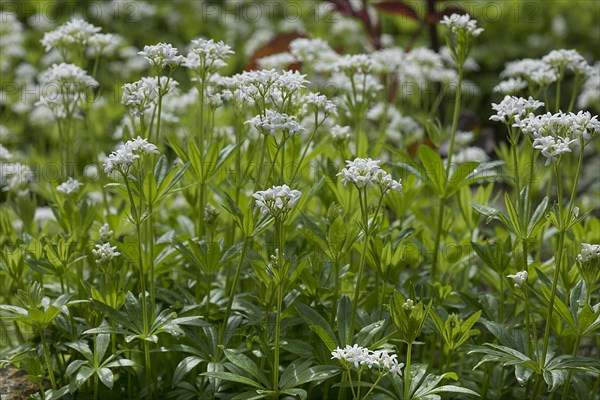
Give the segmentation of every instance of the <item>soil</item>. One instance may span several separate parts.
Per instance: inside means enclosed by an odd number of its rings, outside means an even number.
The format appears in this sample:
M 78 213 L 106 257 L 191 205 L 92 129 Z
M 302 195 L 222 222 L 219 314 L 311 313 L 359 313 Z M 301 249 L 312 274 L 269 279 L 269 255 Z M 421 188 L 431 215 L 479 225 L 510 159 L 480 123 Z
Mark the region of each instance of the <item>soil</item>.
M 30 399 L 30 395 L 39 391 L 38 385 L 28 380 L 26 372 L 17 368 L 13 365 L 8 366 L 0 369 L 0 400 L 23 400 Z M 44 385 L 49 387 L 46 381 Z

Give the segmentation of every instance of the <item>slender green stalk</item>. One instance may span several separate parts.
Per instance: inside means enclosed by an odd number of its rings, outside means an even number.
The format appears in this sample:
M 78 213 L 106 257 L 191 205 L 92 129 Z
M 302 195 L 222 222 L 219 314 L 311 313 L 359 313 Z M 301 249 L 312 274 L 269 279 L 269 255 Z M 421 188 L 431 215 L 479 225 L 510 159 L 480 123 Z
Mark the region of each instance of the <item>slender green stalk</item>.
M 229 298 L 227 304 L 225 313 L 223 323 L 220 334 L 219 344 L 223 344 L 228 323 L 233 303 L 238 282 L 240 277 L 243 264 L 248 247 L 251 239 L 250 237 L 246 237 L 243 245 L 238 264 L 236 270 L 234 278 L 230 288 Z
M 411 369 L 411 359 L 412 345 L 412 341 L 407 344 L 407 353 L 405 366 L 404 377 L 405 378 L 404 383 L 404 393 L 403 400 L 410 400 L 410 391 Z
M 381 380 L 383 375 L 378 375 L 378 377 L 369 390 L 366 394 L 365 393 L 364 399 L 369 399 L 369 396 L 370 394 L 375 388 L 378 384 L 380 380 Z
M 49 377 L 53 390 L 57 390 L 57 386 L 52 364 L 50 356 L 50 353 L 47 342 L 45 329 L 41 329 L 41 340 L 45 359 Z
M 277 286 L 276 291 L 276 316 L 275 325 L 273 375 L 273 390 L 275 391 L 274 398 L 276 400 L 279 398 L 279 367 L 280 345 L 280 328 L 283 297 L 283 288 L 285 280 L 286 270 L 285 272 L 284 247 L 285 243 L 284 236 L 284 230 L 283 221 L 278 219 L 276 222 L 276 228 L 278 239 L 278 262 L 279 266 L 278 271 L 278 278 L 276 282 Z
M 556 260 L 556 267 L 550 296 L 543 343 L 542 357 L 540 361 L 540 367 L 543 369 L 546 363 L 546 357 L 548 349 L 551 324 L 559 277 L 561 272 L 561 266 L 564 247 L 565 230 L 565 226 L 563 211 L 562 179 L 560 167 L 560 163 L 555 164 L 555 171 L 557 184 L 558 204 L 558 211 L 560 223 L 558 243 L 557 252 L 555 256 Z
M 333 260 L 333 267 L 334 271 L 333 275 L 334 283 L 334 293 L 332 301 L 331 320 L 332 325 L 336 318 L 338 303 L 339 292 L 340 286 L 339 271 L 340 267 L 339 260 L 335 259 L 337 260 Z
M 151 368 L 151 364 L 149 344 L 148 340 L 144 340 L 144 344 L 143 345 L 144 349 L 145 365 L 146 383 L 148 392 L 148 400 L 152 400 L 153 385 Z
M 359 301 L 360 289 L 364 267 L 366 259 L 366 254 L 369 242 L 369 227 L 367 203 L 367 195 L 366 188 L 359 189 L 359 201 L 363 220 L 364 232 L 364 241 L 359 263 L 357 278 L 353 300 L 349 335 L 352 339 L 354 332 L 355 319 Z
M 99 364 L 98 356 L 97 351 L 97 336 L 95 333 L 93 336 L 93 352 L 94 368 L 98 368 Z M 99 381 L 98 372 L 94 373 L 94 383 L 93 396 L 94 400 L 98 400 L 98 393 Z
M 431 278 L 435 280 L 437 272 L 439 257 L 441 237 L 442 231 L 446 197 L 445 192 L 450 173 L 451 166 L 455 143 L 455 139 L 457 128 L 462 94 L 463 66 L 459 64 L 458 67 L 458 78 L 453 115 L 449 147 L 446 166 L 444 172 L 445 176 L 444 183 L 444 194 L 440 195 L 439 208 L 435 238 L 434 251 L 431 273 Z
M 563 390 L 562 397 L 563 400 L 566 400 L 568 396 L 571 381 L 572 375 L 573 370 L 570 370 L 567 375 L 567 378 L 566 383 Z M 579 348 L 581 337 L 579 334 L 577 334 L 573 350 L 572 356 L 575 357 L 578 355 Z

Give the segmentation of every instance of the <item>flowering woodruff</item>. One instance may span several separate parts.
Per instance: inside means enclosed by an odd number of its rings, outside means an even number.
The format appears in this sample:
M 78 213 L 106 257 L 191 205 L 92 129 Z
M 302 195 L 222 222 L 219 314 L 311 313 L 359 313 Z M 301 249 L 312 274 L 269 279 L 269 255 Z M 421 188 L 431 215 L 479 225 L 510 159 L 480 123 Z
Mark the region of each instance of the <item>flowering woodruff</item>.
M 294 207 L 301 195 L 301 192 L 297 190 L 291 190 L 290 187 L 284 184 L 280 186 L 274 186 L 271 188 L 263 191 L 259 191 L 253 194 L 256 204 L 260 209 L 262 214 L 269 214 L 276 218 L 281 217 L 279 216 L 285 217 L 290 210 Z
M 66 195 L 74 194 L 78 192 L 80 187 L 84 185 L 83 184 L 77 180 L 69 176 L 68 180 L 59 185 L 56 189 L 57 191 Z
M 507 123 L 513 120 L 516 120 L 527 115 L 537 109 L 544 106 L 544 103 L 536 100 L 531 97 L 527 99 L 508 95 L 498 104 L 492 102 L 492 108 L 497 112 L 496 115 L 492 115 L 489 119 L 493 121 L 497 121 Z
M 136 139 L 129 141 L 110 154 L 104 163 L 104 169 L 107 174 L 112 173 L 117 168 L 125 171 L 135 160 L 140 158 L 143 155 L 151 154 L 152 153 L 159 154 L 157 147 L 153 144 L 138 136 Z
M 391 175 L 381 168 L 379 166 L 382 160 L 376 160 L 360 158 L 356 158 L 354 161 L 346 160 L 346 167 L 336 176 L 342 176 L 342 183 L 345 187 L 348 182 L 352 183 L 359 189 L 368 185 L 373 187 L 377 184 L 381 187 L 383 191 L 392 190 L 400 192 L 402 188 L 402 185 L 399 180 L 392 179 Z
M 367 366 L 369 369 L 378 368 L 380 372 L 385 373 L 392 372 L 400 375 L 404 366 L 404 363 L 398 363 L 396 354 L 390 354 L 388 350 L 377 350 L 373 351 L 365 347 L 361 347 L 356 344 L 353 346 L 348 345 L 344 348 L 337 347 L 334 351 L 331 352 L 332 359 L 338 359 L 348 367 L 352 365 L 357 369 Z
M 94 249 L 91 251 L 96 258 L 96 263 L 100 265 L 110 262 L 114 258 L 120 255 L 120 252 L 116 251 L 118 247 L 114 246 L 111 246 L 110 243 L 106 243 L 102 244 L 96 244 Z
M 477 21 L 471 18 L 469 14 L 460 15 L 458 14 L 453 14 L 449 17 L 445 15 L 440 24 L 446 25 L 451 28 L 452 32 L 456 34 L 462 31 L 467 33 L 475 37 L 479 36 L 483 32 L 484 28 L 477 28 Z
M 506 276 L 509 278 L 513 279 L 515 283 L 514 286 L 516 288 L 522 288 L 523 286 L 527 281 L 528 275 L 527 271 L 520 271 L 513 275 L 513 274 Z

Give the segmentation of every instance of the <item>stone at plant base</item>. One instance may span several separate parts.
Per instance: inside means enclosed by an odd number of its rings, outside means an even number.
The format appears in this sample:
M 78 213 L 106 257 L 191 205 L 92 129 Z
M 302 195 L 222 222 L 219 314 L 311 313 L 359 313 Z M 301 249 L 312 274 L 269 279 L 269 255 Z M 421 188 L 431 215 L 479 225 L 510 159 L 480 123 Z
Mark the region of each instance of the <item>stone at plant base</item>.
M 30 398 L 30 395 L 39 391 L 38 385 L 28 379 L 25 371 L 17 368 L 13 365 L 8 366 L 0 369 L 0 400 L 25 400 Z M 45 390 L 50 387 L 49 382 L 44 382 Z

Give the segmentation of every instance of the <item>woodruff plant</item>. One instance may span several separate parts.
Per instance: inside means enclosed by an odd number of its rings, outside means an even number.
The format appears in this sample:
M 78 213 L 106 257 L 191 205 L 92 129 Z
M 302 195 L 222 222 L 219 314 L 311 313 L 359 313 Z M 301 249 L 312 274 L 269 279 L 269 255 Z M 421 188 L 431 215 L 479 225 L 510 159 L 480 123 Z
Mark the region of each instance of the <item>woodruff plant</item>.
M 325 39 L 284 35 L 258 49 L 247 68 L 242 68 L 254 44 L 268 40 L 270 23 L 253 34 L 251 26 L 211 20 L 211 36 L 227 35 L 230 44 L 203 36 L 195 2 L 182 2 L 177 36 L 139 50 L 128 45 L 140 41 L 128 27 L 105 20 L 102 26 L 118 28 L 124 37 L 104 33 L 88 22 L 75 18 L 43 35 L 42 46 L 53 53 L 43 58 L 41 49 L 19 48 L 36 42 L 16 14 L 1 12 L 2 80 L 54 86 L 38 105 L 16 103 L 14 94 L 0 93 L 0 349 L 0 366 L 11 364 L 25 370 L 40 389 L 37 397 L 229 399 L 365 399 L 514 398 L 586 400 L 597 391 L 599 371 L 595 353 L 585 353 L 587 342 L 596 346 L 600 322 L 598 298 L 600 224 L 596 208 L 595 179 L 599 124 L 593 109 L 598 70 L 575 50 L 553 50 L 542 58 L 509 61 L 494 92 L 509 94 L 491 104 L 492 123 L 472 132 L 461 126 L 467 73 L 477 73 L 475 43 L 488 44 L 477 21 L 467 14 L 439 17 L 448 32 L 447 46 L 438 52 L 421 47 L 399 48 L 387 38 L 374 42 L 386 47 L 360 54 L 357 28 L 343 19 Z M 482 133 L 505 126 L 506 143 L 482 146 Z M 162 27 L 166 7 L 145 7 L 147 22 Z M 336 10 L 351 18 L 367 10 L 343 0 L 336 2 Z M 50 177 L 36 166 L 59 162 L 69 166 L 60 176 Z M 455 101 L 453 111 L 432 120 L 449 96 Z M 122 87 L 121 103 L 110 101 L 108 87 Z M 32 141 L 35 151 L 22 151 L 18 144 Z M 408 11 L 390 2 L 376 7 Z M 313 22 L 304 26 L 308 37 L 317 24 Z M 115 148 L 107 157 L 99 151 Z

